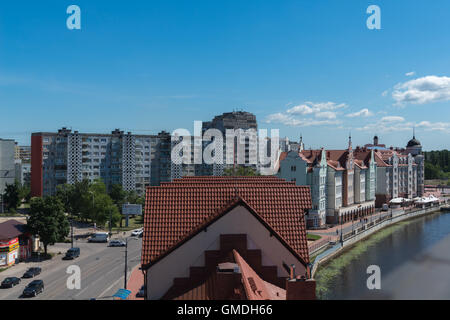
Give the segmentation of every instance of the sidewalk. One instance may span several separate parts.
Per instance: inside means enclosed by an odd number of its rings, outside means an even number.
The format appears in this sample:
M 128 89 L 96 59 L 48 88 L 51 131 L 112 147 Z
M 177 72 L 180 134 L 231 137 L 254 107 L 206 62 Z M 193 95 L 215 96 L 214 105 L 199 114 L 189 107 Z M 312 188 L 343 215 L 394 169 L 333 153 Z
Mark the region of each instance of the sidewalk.
M 139 264 L 132 270 L 131 275 L 127 283 L 127 289 L 131 291 L 131 293 L 129 296 L 129 300 L 144 300 L 144 298 L 142 298 L 136 297 L 136 295 L 144 283 L 144 277 L 142 272 L 143 271 L 139 269 L 141 265 Z

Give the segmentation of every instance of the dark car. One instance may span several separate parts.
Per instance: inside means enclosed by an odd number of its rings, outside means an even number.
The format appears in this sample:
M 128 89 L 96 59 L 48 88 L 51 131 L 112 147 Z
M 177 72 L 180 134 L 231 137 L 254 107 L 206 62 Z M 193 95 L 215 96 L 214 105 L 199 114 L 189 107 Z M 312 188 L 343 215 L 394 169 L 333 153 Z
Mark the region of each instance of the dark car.
M 5 278 L 1 284 L 1 287 L 4 288 L 11 288 L 20 283 L 21 281 L 21 279 L 16 277 L 7 277 L 9 278 Z
M 66 253 L 66 254 L 63 258 L 64 260 L 68 260 L 73 259 L 77 257 L 79 257 L 80 253 L 80 248 L 70 248 Z
M 44 284 L 42 280 L 34 280 L 25 288 L 23 292 L 23 296 L 36 296 L 44 291 Z
M 143 237 L 144 232 L 141 232 L 138 237 L 140 238 L 144 238 Z
M 30 268 L 24 273 L 23 278 L 32 278 L 41 273 L 41 268 L 39 267 L 34 267 Z
M 145 285 L 143 285 L 136 294 L 136 297 L 144 297 L 145 295 Z

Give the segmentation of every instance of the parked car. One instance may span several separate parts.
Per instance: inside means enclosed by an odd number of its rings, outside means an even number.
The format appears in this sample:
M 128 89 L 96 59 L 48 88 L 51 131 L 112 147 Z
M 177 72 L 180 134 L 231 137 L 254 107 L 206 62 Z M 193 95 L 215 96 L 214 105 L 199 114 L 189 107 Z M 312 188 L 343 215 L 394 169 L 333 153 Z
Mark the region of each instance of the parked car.
M 88 242 L 100 242 L 107 243 L 109 239 L 109 234 L 105 232 L 98 232 L 91 236 L 88 240 Z
M 3 288 L 11 288 L 20 283 L 21 281 L 21 279 L 16 277 L 7 277 L 2 281 L 1 286 Z
M 143 228 L 139 228 L 141 229 L 137 229 L 133 231 L 132 230 L 131 236 L 140 236 L 143 232 Z
M 71 248 L 67 250 L 66 255 L 62 258 L 65 260 L 69 260 L 73 259 L 77 257 L 79 257 L 80 253 L 80 248 Z
M 34 296 L 34 297 L 43 292 L 44 288 L 44 284 L 42 280 L 35 280 L 30 283 L 27 286 L 24 290 L 23 292 L 23 296 Z
M 126 243 L 124 241 L 120 240 L 112 240 L 109 242 L 109 246 L 112 247 L 119 247 L 126 246 Z
M 382 207 L 382 211 L 388 211 L 389 207 L 389 205 L 387 204 L 383 204 Z
M 138 237 L 141 238 L 143 237 L 144 232 L 142 231 L 139 235 Z
M 34 267 L 30 268 L 24 273 L 23 278 L 32 278 L 41 273 L 41 268 L 39 267 Z
M 144 297 L 145 295 L 145 285 L 143 285 L 136 294 L 136 297 Z

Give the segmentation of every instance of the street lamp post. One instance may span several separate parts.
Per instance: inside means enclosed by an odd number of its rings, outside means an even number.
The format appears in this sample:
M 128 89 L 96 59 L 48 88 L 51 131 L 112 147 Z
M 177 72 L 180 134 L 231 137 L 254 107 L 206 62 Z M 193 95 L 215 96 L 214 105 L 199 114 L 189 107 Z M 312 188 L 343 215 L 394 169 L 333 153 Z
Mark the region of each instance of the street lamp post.
M 73 248 L 74 237 L 73 230 L 73 221 L 71 218 L 71 248 Z
M 112 211 L 110 207 L 109 212 L 110 210 L 110 214 L 109 229 L 109 233 L 111 237 L 112 234 Z

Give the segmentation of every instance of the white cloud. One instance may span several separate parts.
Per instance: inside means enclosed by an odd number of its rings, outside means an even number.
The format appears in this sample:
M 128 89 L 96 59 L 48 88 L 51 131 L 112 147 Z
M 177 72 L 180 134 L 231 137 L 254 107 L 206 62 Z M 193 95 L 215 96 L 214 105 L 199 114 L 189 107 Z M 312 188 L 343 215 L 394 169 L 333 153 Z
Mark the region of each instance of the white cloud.
M 398 116 L 388 116 L 382 118 L 376 122 L 370 123 L 362 127 L 356 128 L 356 130 L 361 131 L 366 131 L 374 133 L 379 132 L 387 133 L 403 131 L 410 131 L 414 128 L 421 128 L 425 131 L 436 131 L 444 133 L 450 133 L 450 122 L 438 122 L 422 121 L 418 123 L 407 121 L 402 117 Z
M 335 112 L 331 111 L 326 111 L 322 112 L 319 112 L 315 114 L 316 119 L 317 118 L 324 119 L 336 119 L 337 116 Z
M 384 116 L 386 117 L 382 117 L 381 120 L 383 122 L 402 122 L 406 120 L 403 117 L 399 116 Z
M 283 113 L 277 113 L 267 116 L 266 121 L 268 123 L 281 123 L 285 125 L 296 126 L 305 126 L 328 125 L 341 123 L 341 121 L 337 120 L 338 109 L 343 109 L 348 106 L 344 103 L 339 104 L 332 102 L 322 102 L 316 103 L 308 101 L 300 105 L 295 106 L 287 110 Z M 309 118 L 303 118 L 300 116 L 309 116 Z
M 293 114 L 304 115 L 311 114 L 313 113 L 313 109 L 310 107 L 304 104 L 302 105 L 294 106 L 294 107 L 287 110 L 288 115 L 289 114 Z
M 351 113 L 346 115 L 346 117 L 354 118 L 355 117 L 368 117 L 373 116 L 373 113 L 366 108 L 364 108 L 357 112 Z
M 408 76 L 408 77 L 416 75 L 415 74 L 415 72 L 413 71 L 411 72 L 409 72 L 404 75 L 407 76 Z
M 450 100 L 450 77 L 442 76 L 443 77 L 433 76 L 424 77 L 397 84 L 394 88 L 392 95 L 393 99 L 395 100 L 397 105 L 403 105 L 408 103 L 417 104 L 422 104 Z
M 303 123 L 299 120 L 293 118 L 292 116 L 281 113 L 277 113 L 267 116 L 266 121 L 268 123 L 281 123 L 285 125 L 293 126 L 297 126 L 302 124 Z
M 421 121 L 420 123 L 416 124 L 416 127 L 419 128 L 424 128 L 425 131 L 438 131 L 446 133 L 450 133 L 450 122 L 434 122 L 434 123 L 427 121 Z

